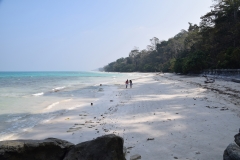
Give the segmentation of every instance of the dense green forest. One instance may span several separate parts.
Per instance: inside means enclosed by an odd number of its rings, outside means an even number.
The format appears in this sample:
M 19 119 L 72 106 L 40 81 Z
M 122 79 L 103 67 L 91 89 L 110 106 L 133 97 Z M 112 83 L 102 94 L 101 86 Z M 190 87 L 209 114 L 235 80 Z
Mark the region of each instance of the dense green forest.
M 205 69 L 235 69 L 240 68 L 240 0 L 228 0 L 218 3 L 214 3 L 210 12 L 201 17 L 201 21 L 199 25 L 189 23 L 189 27 L 187 31 L 183 29 L 182 31 L 166 41 L 159 41 L 159 38 L 153 37 L 150 41 L 150 45 L 147 46 L 148 49 L 140 50 L 136 47 L 129 53 L 129 57 L 117 59 L 115 62 L 110 63 L 104 67 L 104 70 L 110 72 L 131 72 L 135 71 L 144 72 L 153 72 L 157 71 L 183 73 L 185 74 L 190 73 L 198 73 Z

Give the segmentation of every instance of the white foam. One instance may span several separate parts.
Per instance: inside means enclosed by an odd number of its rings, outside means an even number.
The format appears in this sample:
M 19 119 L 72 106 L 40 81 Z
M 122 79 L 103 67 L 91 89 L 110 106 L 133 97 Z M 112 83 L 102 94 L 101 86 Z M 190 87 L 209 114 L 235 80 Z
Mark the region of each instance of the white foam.
M 64 100 L 61 102 L 68 102 L 72 100 L 71 98 L 69 99 Z
M 44 94 L 44 92 L 39 92 L 41 93 L 31 94 L 34 96 L 40 96 Z
M 57 87 L 51 90 L 54 92 L 57 92 L 64 89 L 65 88 L 67 87 L 63 86 L 61 87 Z
M 71 107 L 67 110 L 72 110 L 76 108 L 77 107 Z
M 47 123 L 56 117 L 58 115 L 56 115 L 51 117 L 47 119 L 46 119 L 41 122 L 42 124 Z
M 21 116 L 17 116 L 19 117 L 15 117 L 7 120 L 4 122 L 13 122 L 18 120 L 22 118 Z
M 46 108 L 46 109 L 50 109 L 56 105 L 60 103 L 59 102 L 55 102 L 53 103 Z

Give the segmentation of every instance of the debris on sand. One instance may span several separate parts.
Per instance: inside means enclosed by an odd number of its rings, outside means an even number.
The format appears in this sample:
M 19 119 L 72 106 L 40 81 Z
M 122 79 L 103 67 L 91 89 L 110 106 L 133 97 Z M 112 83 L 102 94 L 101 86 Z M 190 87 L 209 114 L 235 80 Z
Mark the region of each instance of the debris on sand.
M 136 160 L 141 159 L 141 155 L 137 154 L 133 155 L 130 157 L 130 160 Z

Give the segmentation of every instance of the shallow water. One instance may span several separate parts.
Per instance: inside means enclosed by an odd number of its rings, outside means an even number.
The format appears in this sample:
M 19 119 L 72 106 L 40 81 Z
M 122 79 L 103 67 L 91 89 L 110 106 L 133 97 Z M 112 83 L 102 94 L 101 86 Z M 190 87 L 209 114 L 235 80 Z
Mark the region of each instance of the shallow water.
M 111 85 L 115 83 L 125 75 L 123 74 L 99 72 L 0 72 L 0 140 L 9 139 L 13 135 L 26 130 L 38 124 L 51 119 L 66 112 L 77 105 L 77 100 L 80 99 L 95 98 L 101 95 L 103 93 L 98 92 L 99 84 Z

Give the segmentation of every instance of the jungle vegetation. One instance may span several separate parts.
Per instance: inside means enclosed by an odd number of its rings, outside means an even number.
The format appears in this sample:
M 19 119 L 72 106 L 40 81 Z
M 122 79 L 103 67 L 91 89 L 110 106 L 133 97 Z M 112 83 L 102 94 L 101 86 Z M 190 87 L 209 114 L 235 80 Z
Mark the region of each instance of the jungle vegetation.
M 120 58 L 115 61 L 110 63 L 104 67 L 104 70 L 108 72 L 161 72 L 159 71 L 168 72 L 173 72 L 186 74 L 189 73 L 198 73 L 205 69 L 240 69 L 240 0 L 226 0 L 221 2 L 213 3 L 212 10 L 201 17 L 201 21 L 199 25 L 190 23 L 188 30 L 182 30 L 173 37 L 165 41 L 160 41 L 158 38 L 154 37 L 150 40 L 150 45 L 147 46 L 148 49 L 140 50 L 136 47 L 130 51 L 129 56 L 125 58 Z

